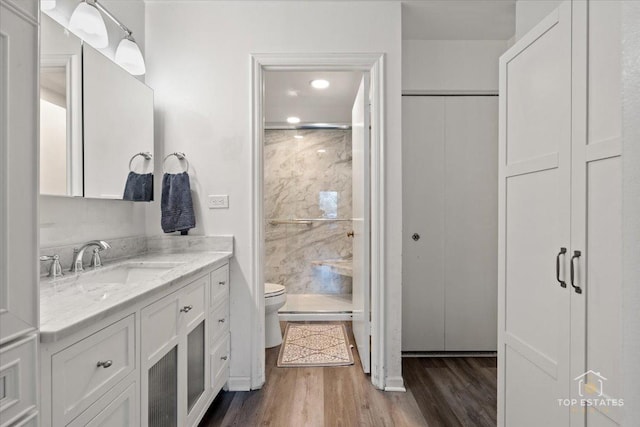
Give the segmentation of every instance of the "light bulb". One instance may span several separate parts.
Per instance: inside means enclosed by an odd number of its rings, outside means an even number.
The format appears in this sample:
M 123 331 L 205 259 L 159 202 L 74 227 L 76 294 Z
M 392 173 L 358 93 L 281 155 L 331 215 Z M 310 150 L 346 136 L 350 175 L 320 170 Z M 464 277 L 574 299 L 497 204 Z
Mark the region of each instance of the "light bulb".
M 79 37 L 95 48 L 104 48 L 108 46 L 108 36 L 106 27 L 103 19 L 100 13 L 96 7 L 83 1 L 75 9 L 69 21 L 69 29 Z
M 133 39 L 129 37 L 125 37 L 120 41 L 115 54 L 115 61 L 126 70 L 133 75 L 141 75 L 145 74 L 146 70 L 144 59 L 138 46 Z
M 330 86 L 330 82 L 326 80 L 322 79 L 315 79 L 310 82 L 310 84 L 313 88 L 318 89 L 325 89 L 329 87 Z

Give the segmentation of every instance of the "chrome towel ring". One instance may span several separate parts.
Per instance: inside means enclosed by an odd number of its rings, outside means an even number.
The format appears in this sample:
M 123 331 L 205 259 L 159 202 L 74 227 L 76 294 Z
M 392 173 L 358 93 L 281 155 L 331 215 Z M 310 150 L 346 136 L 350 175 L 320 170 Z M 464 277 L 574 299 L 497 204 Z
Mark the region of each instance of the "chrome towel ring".
M 142 156 L 147 161 L 152 159 L 153 155 L 149 152 L 141 152 L 134 154 L 131 158 L 129 162 L 129 169 L 132 173 L 133 172 L 132 167 L 132 163 L 134 159 L 138 156 Z
M 172 156 L 175 156 L 179 161 L 183 161 L 182 160 L 186 162 L 186 167 L 184 171 L 184 172 L 188 172 L 189 170 L 189 162 L 186 158 L 186 157 L 185 153 L 181 152 L 173 152 L 175 153 L 171 153 L 164 157 L 163 162 L 163 172 L 166 172 L 165 164 L 168 158 Z

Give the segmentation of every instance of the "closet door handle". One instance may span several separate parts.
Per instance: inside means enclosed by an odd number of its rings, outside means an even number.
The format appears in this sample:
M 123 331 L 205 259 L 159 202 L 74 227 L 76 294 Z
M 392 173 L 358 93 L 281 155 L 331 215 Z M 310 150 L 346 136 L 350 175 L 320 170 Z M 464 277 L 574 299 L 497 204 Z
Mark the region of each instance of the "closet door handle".
M 566 282 L 560 279 L 560 257 L 566 254 L 567 250 L 565 247 L 561 247 L 559 252 L 556 257 L 556 280 L 557 280 L 561 287 L 566 288 L 567 285 Z
M 581 251 L 574 251 L 574 254 L 571 259 L 571 263 L 570 274 L 571 284 L 574 289 L 575 293 L 581 294 L 582 290 L 580 286 L 576 286 L 574 282 L 575 278 L 575 273 L 574 260 L 578 259 L 581 255 Z

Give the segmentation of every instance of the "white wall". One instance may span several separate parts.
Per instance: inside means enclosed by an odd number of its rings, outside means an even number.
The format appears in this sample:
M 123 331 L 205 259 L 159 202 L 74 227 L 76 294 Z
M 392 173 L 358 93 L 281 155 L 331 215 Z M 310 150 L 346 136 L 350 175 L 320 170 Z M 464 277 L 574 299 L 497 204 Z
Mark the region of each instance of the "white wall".
M 145 233 L 145 205 L 132 202 L 44 196 L 40 196 L 40 247 L 48 247 L 83 242 L 96 238 L 107 239 L 121 237 L 140 235 Z M 103 5 L 134 32 L 134 37 L 144 53 L 145 29 L 144 1 L 140 0 L 100 0 Z M 78 0 L 57 0 L 56 9 L 46 12 L 65 27 L 68 22 Z M 112 58 L 123 33 L 113 22 L 104 18 L 109 32 L 110 46 L 101 51 Z
M 232 276 L 231 301 L 232 356 L 231 375 L 235 378 L 247 378 L 251 375 L 250 356 L 252 285 L 253 267 L 251 261 L 251 151 L 250 54 L 281 52 L 377 52 L 386 53 L 386 133 L 388 144 L 386 155 L 387 223 L 386 281 L 387 287 L 387 376 L 400 378 L 401 372 L 400 346 L 401 310 L 401 13 L 399 2 L 362 2 L 188 1 L 159 1 L 146 4 L 147 81 L 156 94 L 156 162 L 161 158 L 161 153 L 184 150 L 191 164 L 192 187 L 195 192 L 198 225 L 192 234 L 234 234 L 236 252 L 231 267 Z M 229 210 L 207 210 L 203 198 L 208 194 L 229 194 Z M 148 211 L 147 234 L 160 234 L 159 210 L 156 202 Z
M 638 64 L 640 53 L 640 2 L 626 1 L 622 3 L 622 40 L 623 44 L 622 65 L 623 132 L 623 295 L 622 320 L 623 354 L 622 365 L 625 408 L 625 426 L 636 425 L 640 415 L 640 368 L 638 364 L 638 354 L 640 354 L 640 284 L 640 146 L 640 120 L 640 68 Z
M 563 0 L 516 0 L 516 25 L 515 40 L 518 40 L 558 6 Z
M 417 92 L 498 92 L 498 58 L 507 48 L 507 41 L 496 40 L 403 40 L 402 45 L 403 66 L 402 71 L 402 89 L 404 93 Z

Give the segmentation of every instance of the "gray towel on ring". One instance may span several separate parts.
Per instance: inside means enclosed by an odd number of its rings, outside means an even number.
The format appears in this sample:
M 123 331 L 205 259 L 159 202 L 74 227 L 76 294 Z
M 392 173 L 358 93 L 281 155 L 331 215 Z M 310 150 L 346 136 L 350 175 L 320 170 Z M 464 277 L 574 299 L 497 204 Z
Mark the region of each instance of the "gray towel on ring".
M 146 201 L 148 202 L 153 201 L 153 173 L 144 174 L 140 174 L 130 171 L 128 175 L 123 196 L 123 200 L 134 201 Z
M 188 230 L 195 227 L 195 216 L 191 194 L 189 175 L 185 172 L 174 174 L 164 173 L 162 183 L 161 210 L 161 227 L 165 233 L 169 233 L 179 231 L 183 234 L 187 234 Z

